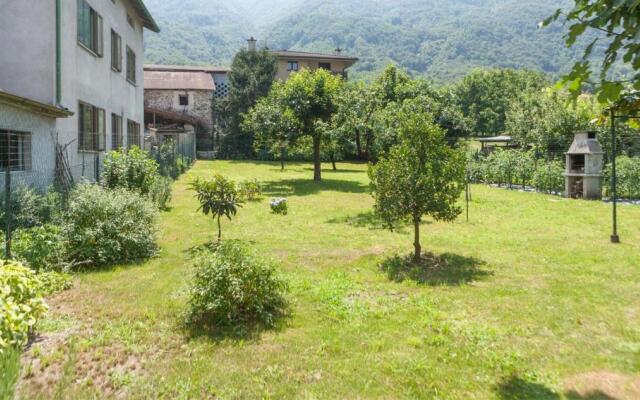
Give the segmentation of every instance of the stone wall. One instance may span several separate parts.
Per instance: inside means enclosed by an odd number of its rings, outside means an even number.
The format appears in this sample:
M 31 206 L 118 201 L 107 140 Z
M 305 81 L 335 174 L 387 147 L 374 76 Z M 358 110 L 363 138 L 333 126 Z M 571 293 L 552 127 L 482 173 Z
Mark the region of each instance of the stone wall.
M 145 108 L 149 108 L 179 113 L 187 115 L 196 118 L 205 125 L 197 129 L 197 146 L 198 150 L 211 150 L 213 145 L 213 130 L 214 126 L 213 117 L 213 106 L 214 96 L 213 92 L 204 90 L 151 90 L 147 89 L 145 92 Z M 179 99 L 181 95 L 187 95 L 189 100 L 187 106 L 180 106 Z

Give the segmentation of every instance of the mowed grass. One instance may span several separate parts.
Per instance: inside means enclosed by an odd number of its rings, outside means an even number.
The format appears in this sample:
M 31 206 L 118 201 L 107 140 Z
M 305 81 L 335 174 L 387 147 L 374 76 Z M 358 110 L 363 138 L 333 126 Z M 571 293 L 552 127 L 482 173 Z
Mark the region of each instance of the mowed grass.
M 572 201 L 544 195 L 473 186 L 469 223 L 462 215 L 456 223 L 425 222 L 422 228 L 423 248 L 448 262 L 448 270 L 399 276 L 381 271 L 380 263 L 396 254 L 405 255 L 412 251 L 412 229 L 384 230 L 373 215 L 365 164 L 340 163 L 338 172 L 325 168 L 322 183 L 313 183 L 309 164 L 289 164 L 283 173 L 275 163 L 201 161 L 175 184 L 172 209 L 161 217 L 160 256 L 145 263 L 81 275 L 74 289 L 51 299 L 52 313 L 42 326 L 44 339 L 32 347 L 23 363 L 23 374 L 18 393 L 23 398 L 59 396 L 71 398 L 118 397 L 135 398 L 453 398 L 478 399 L 589 398 L 606 392 L 612 376 L 630 387 L 615 388 L 621 396 L 633 397 L 633 380 L 640 368 L 640 207 L 624 206 L 620 209 L 621 245 L 610 245 L 610 206 L 600 202 Z M 265 199 L 245 204 L 233 222 L 223 221 L 223 238 L 246 240 L 260 254 L 276 260 L 291 286 L 292 315 L 281 329 L 243 340 L 190 337 L 181 324 L 187 282 L 190 275 L 189 249 L 212 240 L 216 235 L 215 221 L 198 213 L 196 200 L 186 186 L 197 176 L 206 177 L 218 172 L 237 180 L 258 178 L 265 186 Z M 282 196 L 289 198 L 289 216 L 271 215 L 267 200 Z

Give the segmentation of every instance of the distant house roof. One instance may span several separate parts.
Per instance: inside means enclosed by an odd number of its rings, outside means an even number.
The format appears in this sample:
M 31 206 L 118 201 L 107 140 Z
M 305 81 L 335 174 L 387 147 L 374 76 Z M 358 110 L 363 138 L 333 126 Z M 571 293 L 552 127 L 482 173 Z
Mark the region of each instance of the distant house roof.
M 357 62 L 358 58 L 340 54 L 331 54 L 308 52 L 299 51 L 283 50 L 277 51 L 271 51 L 271 53 L 281 58 L 288 58 L 309 59 L 332 60 L 336 60 L 349 61 L 353 63 Z
M 226 67 L 212 66 L 201 66 L 169 65 L 158 65 L 148 64 L 144 66 L 144 71 L 171 71 L 178 72 L 183 71 L 196 72 L 200 72 L 217 73 L 215 72 L 225 73 L 230 71 L 230 69 Z
M 215 85 L 213 77 L 211 73 L 200 71 L 185 71 L 163 70 L 149 70 L 145 68 L 144 73 L 144 88 L 152 90 L 198 90 L 215 91 Z
M 152 31 L 157 33 L 161 31 L 159 27 L 150 13 L 142 0 L 130 0 L 130 3 L 137 13 L 143 22 L 143 26 Z
M 67 109 L 47 104 L 34 100 L 6 92 L 0 89 L 0 104 L 4 103 L 22 109 L 53 118 L 64 118 L 72 116 L 74 113 Z

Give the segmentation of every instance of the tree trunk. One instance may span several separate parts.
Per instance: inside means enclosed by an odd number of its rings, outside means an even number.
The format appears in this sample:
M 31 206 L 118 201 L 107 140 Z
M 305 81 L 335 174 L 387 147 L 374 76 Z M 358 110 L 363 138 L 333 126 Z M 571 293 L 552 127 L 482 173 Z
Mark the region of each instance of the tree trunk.
M 280 157 L 281 171 L 284 171 L 285 167 L 285 148 L 283 147 L 281 148 Z
M 314 181 L 318 181 L 318 182 L 322 180 L 321 175 L 321 156 L 320 151 L 321 147 L 321 139 L 320 135 L 316 135 L 313 137 L 314 159 Z
M 335 158 L 333 153 L 331 153 L 330 156 L 330 160 L 332 164 L 333 171 L 337 171 L 337 168 Z
M 414 216 L 414 254 L 413 261 L 418 264 L 421 260 L 421 255 L 420 232 L 420 217 L 418 217 Z
M 360 133 L 359 129 L 355 129 L 355 138 L 357 159 L 361 160 L 363 159 L 363 155 L 362 150 Z
M 221 228 L 220 215 L 217 216 L 218 235 L 218 243 L 222 242 L 221 241 Z
M 371 148 L 373 145 L 373 135 L 371 131 L 367 129 L 366 136 L 366 151 L 365 149 L 367 161 L 371 162 L 375 162 L 374 161 L 371 156 Z

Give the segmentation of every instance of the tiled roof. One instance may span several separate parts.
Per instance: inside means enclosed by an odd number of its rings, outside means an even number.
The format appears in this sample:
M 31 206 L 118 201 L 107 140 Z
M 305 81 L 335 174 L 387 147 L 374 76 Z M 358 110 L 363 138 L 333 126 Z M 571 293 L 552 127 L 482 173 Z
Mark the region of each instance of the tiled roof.
M 148 64 L 144 66 L 144 71 L 170 71 L 179 72 L 183 71 L 194 72 L 206 72 L 213 73 L 218 72 L 225 73 L 230 71 L 230 69 L 226 67 L 210 66 L 196 66 L 174 65 L 158 65 Z
M 298 51 L 282 50 L 277 51 L 270 51 L 274 54 L 279 57 L 299 58 L 302 59 L 306 58 L 309 59 L 316 59 L 337 60 L 354 61 L 352 62 L 358 61 L 358 58 L 340 54 L 331 54 L 308 52 Z
M 166 70 L 158 71 L 145 69 L 144 74 L 144 88 L 154 90 L 200 90 L 215 91 L 215 84 L 212 75 L 207 72 L 178 71 Z

